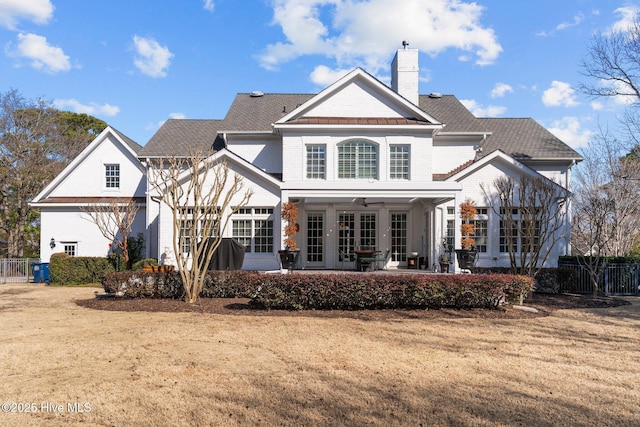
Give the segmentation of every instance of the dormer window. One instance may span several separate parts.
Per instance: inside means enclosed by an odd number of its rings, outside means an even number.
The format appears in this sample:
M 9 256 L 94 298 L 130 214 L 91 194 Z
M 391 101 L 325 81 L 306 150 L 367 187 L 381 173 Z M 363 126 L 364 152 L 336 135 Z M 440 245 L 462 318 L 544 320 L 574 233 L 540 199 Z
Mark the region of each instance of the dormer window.
M 105 187 L 108 189 L 120 189 L 120 164 L 105 164 Z
M 361 140 L 351 140 L 338 145 L 338 179 L 378 179 L 378 146 L 372 142 Z

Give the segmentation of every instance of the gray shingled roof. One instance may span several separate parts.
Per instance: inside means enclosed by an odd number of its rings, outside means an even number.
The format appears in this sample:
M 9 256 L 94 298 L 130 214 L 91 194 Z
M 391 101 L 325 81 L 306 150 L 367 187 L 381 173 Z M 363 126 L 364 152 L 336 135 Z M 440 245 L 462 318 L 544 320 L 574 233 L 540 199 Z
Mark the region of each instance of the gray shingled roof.
M 141 151 L 143 147 L 134 141 L 118 130 L 112 127 L 110 128 L 129 146 L 137 155 Z
M 238 131 L 251 132 L 272 132 L 272 124 L 314 96 L 314 94 L 264 94 L 260 96 L 252 96 L 248 93 L 241 93 L 236 96 L 224 120 L 168 119 L 139 153 L 139 157 L 149 157 L 179 155 L 186 155 L 190 147 L 208 150 L 216 143 L 216 147 L 222 142 L 216 139 L 218 133 Z M 442 133 L 491 132 L 485 144 L 483 155 L 499 149 L 519 160 L 534 159 L 581 159 L 580 155 L 532 119 L 526 118 L 476 118 L 454 95 L 444 95 L 440 97 L 421 95 L 419 99 L 419 107 L 439 121 L 446 125 Z
M 493 134 L 488 137 L 483 147 L 483 156 L 499 149 L 518 160 L 539 159 L 561 159 L 582 160 L 582 156 L 534 120 L 530 118 L 484 118 L 479 119 Z
M 447 126 L 440 132 L 487 132 L 484 126 L 454 95 L 443 95 L 439 97 L 432 97 L 428 95 L 420 95 L 419 100 L 419 107 L 428 114 Z
M 168 119 L 161 127 L 139 153 L 139 157 L 148 157 L 181 156 L 188 155 L 190 147 L 201 150 L 211 150 L 217 136 L 218 132 L 222 130 L 222 120 Z
M 314 94 L 264 94 L 261 96 L 251 96 L 251 94 L 241 93 L 236 96 L 224 120 L 224 131 L 272 131 L 272 124 L 314 96 Z

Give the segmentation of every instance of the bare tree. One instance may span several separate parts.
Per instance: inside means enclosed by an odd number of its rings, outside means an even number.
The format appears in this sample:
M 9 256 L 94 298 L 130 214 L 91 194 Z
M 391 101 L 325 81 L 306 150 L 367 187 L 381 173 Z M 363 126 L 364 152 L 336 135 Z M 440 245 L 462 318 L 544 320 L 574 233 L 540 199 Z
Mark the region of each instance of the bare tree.
M 172 212 L 173 234 L 173 248 L 185 291 L 185 300 L 190 303 L 196 302 L 203 287 L 205 275 L 214 253 L 220 245 L 223 234 L 232 215 L 248 203 L 252 195 L 252 191 L 244 188 L 243 178 L 239 175 L 231 172 L 227 163 L 205 155 L 202 151 L 193 150 L 188 157 L 172 157 L 165 159 L 151 160 L 148 166 L 148 181 L 151 189 Z
M 34 101 L 26 99 L 16 90 L 10 90 L 5 93 L 0 93 L 0 177 L 0 236 L 7 241 L 8 257 L 22 257 L 26 253 L 37 253 L 39 245 L 39 211 L 27 203 L 46 185 L 101 131 L 106 127 L 105 123 L 90 116 L 60 111 L 52 108 L 47 101 L 40 99 Z
M 594 97 L 615 97 L 620 96 L 629 98 L 630 102 L 636 102 L 640 95 L 640 21 L 637 15 L 633 22 L 628 28 L 620 29 L 610 32 L 594 34 L 587 54 L 581 61 L 582 74 L 593 79 L 594 83 L 581 83 L 578 88 L 581 92 Z
M 128 270 L 132 269 L 132 260 L 129 253 L 128 246 L 128 240 L 136 216 L 140 206 L 132 199 L 125 200 L 117 199 L 107 199 L 102 203 L 93 203 L 81 209 L 98 228 L 102 235 L 111 242 L 116 244 L 117 248 L 122 252 Z
M 493 189 L 481 183 L 481 187 L 493 211 L 500 218 L 501 240 L 509 255 L 511 269 L 514 274 L 522 274 L 534 277 L 546 262 L 556 244 L 562 239 L 566 237 L 569 199 L 569 192 L 552 181 L 542 177 L 531 177 L 523 174 L 519 179 L 504 176 L 493 180 Z

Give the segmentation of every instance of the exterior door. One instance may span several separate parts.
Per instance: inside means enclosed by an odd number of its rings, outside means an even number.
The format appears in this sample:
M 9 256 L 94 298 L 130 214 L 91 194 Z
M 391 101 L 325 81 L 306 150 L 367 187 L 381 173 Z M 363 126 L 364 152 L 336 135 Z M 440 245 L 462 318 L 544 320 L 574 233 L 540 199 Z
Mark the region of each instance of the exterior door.
M 306 261 L 305 266 L 312 267 L 321 267 L 325 265 L 325 251 L 324 246 L 325 224 L 325 217 L 324 212 L 307 212 L 307 232 Z

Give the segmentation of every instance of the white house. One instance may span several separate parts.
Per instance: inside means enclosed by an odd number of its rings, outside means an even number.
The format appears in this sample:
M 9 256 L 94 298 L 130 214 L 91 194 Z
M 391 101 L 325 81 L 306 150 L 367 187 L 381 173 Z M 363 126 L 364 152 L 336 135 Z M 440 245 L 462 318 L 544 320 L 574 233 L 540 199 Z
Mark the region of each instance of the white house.
M 582 157 L 532 119 L 500 118 L 478 119 L 452 95 L 418 95 L 418 51 L 404 47 L 393 59 L 391 88 L 359 67 L 317 94 L 266 94 L 259 91 L 237 95 L 224 120 L 169 119 L 137 154 L 139 165 L 131 154 L 122 151 L 121 183 L 127 183 L 127 197 L 145 197 L 141 165 L 152 159 L 186 155 L 191 147 L 209 149 L 214 157 L 226 159 L 232 170 L 242 175 L 254 194 L 248 206 L 234 216 L 224 236 L 235 238 L 247 247 L 243 269 L 268 270 L 278 268 L 277 250 L 283 247 L 283 228 L 279 214 L 282 203 L 290 200 L 298 206 L 300 231 L 296 238 L 304 268 L 348 268 L 339 255 L 366 246 L 390 252 L 386 267 L 406 267 L 411 253 L 418 252 L 429 268 L 442 252 L 443 238 L 458 248 L 460 221 L 457 206 L 470 197 L 479 209 L 475 236 L 480 252 L 477 265 L 508 266 L 508 256 L 500 242 L 500 221 L 490 208 L 480 185 L 501 176 L 543 176 L 570 190 L 571 168 Z M 64 214 L 51 209 L 57 197 L 69 197 L 68 185 L 62 188 L 74 170 L 85 168 L 103 174 L 110 160 L 93 159 L 85 152 L 39 195 L 34 204 L 42 209 L 42 250 L 45 259 L 50 238 L 64 223 L 71 224 L 68 205 Z M 148 191 L 145 200 L 147 255 L 153 257 L 170 256 L 163 248 L 171 248 L 175 237 L 169 211 Z M 555 265 L 558 255 L 569 253 L 569 225 L 567 221 L 565 236 L 553 249 L 548 265 Z M 73 197 L 104 197 L 103 184 L 78 188 Z M 90 241 L 89 229 L 81 228 L 74 237 L 70 241 Z M 78 244 L 79 255 L 98 255 L 85 250 Z M 127 146 L 120 135 L 117 147 Z
M 107 204 L 113 201 L 121 201 L 125 203 L 132 199 L 138 203 L 140 207 L 133 225 L 132 234 L 146 233 L 146 171 L 137 156 L 142 147 L 112 127 L 107 127 L 50 183 L 32 200 L 31 205 L 41 210 L 41 231 L 40 254 L 42 262 L 48 262 L 52 253 L 63 252 L 73 256 L 106 256 L 109 252 L 111 242 L 102 235 L 97 227 L 83 210 L 95 204 Z

